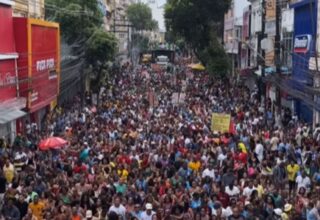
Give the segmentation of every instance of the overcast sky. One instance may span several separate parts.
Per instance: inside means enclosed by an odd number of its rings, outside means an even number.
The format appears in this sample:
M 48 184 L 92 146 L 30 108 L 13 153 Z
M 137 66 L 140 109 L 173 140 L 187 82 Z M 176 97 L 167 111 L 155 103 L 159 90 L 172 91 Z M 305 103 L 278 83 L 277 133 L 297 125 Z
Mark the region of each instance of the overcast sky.
M 160 30 L 165 30 L 164 19 L 163 15 L 164 11 L 163 7 L 166 2 L 166 0 L 143 0 L 144 3 L 148 3 L 149 5 L 152 9 L 154 19 L 158 21 Z

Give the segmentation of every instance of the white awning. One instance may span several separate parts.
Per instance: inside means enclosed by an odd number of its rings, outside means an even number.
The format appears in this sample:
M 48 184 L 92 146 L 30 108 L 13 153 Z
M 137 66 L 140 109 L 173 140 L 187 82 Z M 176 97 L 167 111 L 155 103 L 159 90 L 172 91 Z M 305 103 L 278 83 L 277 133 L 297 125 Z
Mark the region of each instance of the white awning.
M 17 109 L 16 110 L 4 111 L 3 110 L 0 114 L 0 124 L 5 124 L 11 121 L 15 120 L 24 116 L 28 113 L 25 112 Z
M 13 2 L 10 0 L 0 0 L 0 4 L 3 4 L 11 6 L 13 5 Z
M 16 53 L 11 53 L 9 54 L 0 54 L 0 60 L 2 60 L 15 59 L 19 58 L 19 55 Z

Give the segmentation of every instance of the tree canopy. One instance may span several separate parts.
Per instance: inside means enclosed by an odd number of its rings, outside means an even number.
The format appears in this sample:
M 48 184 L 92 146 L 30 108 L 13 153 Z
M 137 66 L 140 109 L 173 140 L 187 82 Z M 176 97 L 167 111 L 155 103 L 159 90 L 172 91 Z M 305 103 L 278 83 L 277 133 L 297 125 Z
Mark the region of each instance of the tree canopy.
M 217 39 L 217 32 L 221 26 L 224 16 L 224 14 L 230 6 L 230 0 L 185 0 L 168 0 L 165 9 L 165 18 L 167 31 L 171 33 L 171 38 L 175 40 L 183 38 L 187 44 L 191 46 L 194 52 L 197 56 L 210 72 L 214 73 L 227 72 L 229 68 L 229 63 L 222 46 Z
M 152 11 L 150 7 L 147 4 L 143 3 L 134 3 L 136 4 L 131 4 L 128 8 L 126 12 L 127 12 L 128 19 L 136 30 L 153 30 L 158 28 L 158 22 L 152 18 Z
M 69 1 L 61 0 L 46 0 L 45 7 L 47 19 L 60 23 L 62 39 L 69 45 L 77 44 L 77 46 L 72 48 L 72 53 L 80 56 L 79 58 L 84 60 L 88 68 L 89 66 L 88 72 L 92 73 L 95 77 L 96 84 L 100 85 L 104 74 L 108 68 L 107 62 L 114 60 L 117 48 L 117 41 L 114 35 L 103 29 L 103 15 L 99 8 L 96 0 L 67 0 Z
M 92 28 L 100 27 L 103 23 L 103 19 L 102 14 L 98 7 L 97 0 L 85 0 L 87 1 L 79 0 L 70 0 L 66 1 L 62 0 L 46 0 L 46 6 L 45 8 L 46 12 L 46 16 L 48 20 L 53 20 L 56 22 L 60 23 L 61 31 L 62 35 L 67 43 L 72 43 L 77 40 L 87 39 L 90 35 Z

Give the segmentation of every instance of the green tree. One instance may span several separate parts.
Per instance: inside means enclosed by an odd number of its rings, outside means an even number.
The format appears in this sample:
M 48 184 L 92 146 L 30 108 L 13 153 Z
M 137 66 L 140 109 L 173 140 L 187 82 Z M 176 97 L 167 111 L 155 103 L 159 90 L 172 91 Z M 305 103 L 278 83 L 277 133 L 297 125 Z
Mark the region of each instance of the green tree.
M 207 68 L 208 72 L 216 74 L 227 73 L 230 67 L 228 59 L 222 46 L 218 41 L 216 32 L 220 29 L 223 19 L 224 14 L 228 9 L 230 5 L 230 0 L 201 0 L 203 1 L 195 0 L 182 0 L 178 1 L 174 0 L 168 0 L 165 9 L 165 18 L 167 31 L 170 33 L 171 39 L 175 39 L 175 40 L 183 38 L 187 44 L 191 47 L 198 58 Z
M 144 51 L 148 50 L 149 45 L 150 41 L 149 38 L 143 35 L 138 33 L 134 33 L 133 35 L 132 33 L 132 43 L 135 47 L 139 48 L 140 51 Z
M 143 3 L 134 3 L 136 4 L 131 4 L 128 8 L 126 12 L 129 20 L 135 29 L 139 31 L 144 30 L 153 30 L 158 28 L 158 22 L 153 19 L 152 18 L 152 11 L 150 7 L 147 4 Z
M 102 29 L 95 29 L 92 35 L 88 40 L 86 44 L 86 62 L 90 65 L 92 70 L 95 75 L 95 80 L 93 80 L 94 88 L 100 88 L 104 80 L 105 74 L 108 69 L 108 61 L 112 61 L 114 59 L 117 49 L 117 40 L 113 34 L 106 32 Z
M 62 35 L 67 43 L 71 44 L 77 40 L 83 40 L 88 39 L 90 35 L 93 28 L 100 27 L 103 23 L 103 19 L 102 14 L 99 10 L 98 5 L 96 0 L 85 0 L 87 1 L 79 0 L 70 0 L 66 1 L 62 0 L 46 0 L 45 6 L 47 19 L 60 23 Z
M 86 67 L 81 69 L 86 73 L 90 73 L 93 80 L 94 88 L 99 89 L 108 70 L 108 62 L 114 60 L 117 49 L 117 41 L 115 37 L 112 33 L 108 33 L 102 28 L 103 20 L 102 13 L 98 7 L 97 0 L 46 0 L 45 7 L 47 19 L 60 23 L 62 39 L 70 46 L 75 44 L 76 46 L 72 47 L 72 53 L 76 55 L 81 59 L 84 59 Z

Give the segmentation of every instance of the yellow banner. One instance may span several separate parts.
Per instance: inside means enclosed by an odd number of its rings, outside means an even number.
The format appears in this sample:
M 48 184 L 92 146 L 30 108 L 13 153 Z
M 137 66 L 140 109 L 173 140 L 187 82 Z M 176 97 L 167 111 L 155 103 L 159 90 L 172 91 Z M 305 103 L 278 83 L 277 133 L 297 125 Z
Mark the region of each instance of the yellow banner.
M 212 114 L 211 127 L 211 131 L 214 132 L 229 132 L 230 126 L 231 118 L 230 114 L 224 114 L 214 113 Z

